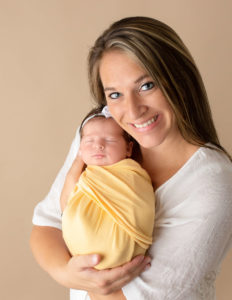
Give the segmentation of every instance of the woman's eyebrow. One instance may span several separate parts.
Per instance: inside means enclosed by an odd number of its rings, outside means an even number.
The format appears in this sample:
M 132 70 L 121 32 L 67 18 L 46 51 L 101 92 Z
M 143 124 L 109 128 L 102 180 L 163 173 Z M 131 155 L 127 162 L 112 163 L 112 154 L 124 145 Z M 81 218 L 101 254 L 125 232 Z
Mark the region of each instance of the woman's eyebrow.
M 108 87 L 104 88 L 104 91 L 115 91 L 116 89 L 112 87 Z
M 147 74 L 145 74 L 141 76 L 136 80 L 135 80 L 134 84 L 135 82 L 136 84 L 142 81 L 146 78 L 151 77 Z
M 137 84 L 142 81 L 146 78 L 151 77 L 147 74 L 145 74 L 141 76 L 133 82 L 135 83 L 136 84 Z M 106 87 L 105 86 L 104 91 L 115 91 L 117 90 L 113 87 Z

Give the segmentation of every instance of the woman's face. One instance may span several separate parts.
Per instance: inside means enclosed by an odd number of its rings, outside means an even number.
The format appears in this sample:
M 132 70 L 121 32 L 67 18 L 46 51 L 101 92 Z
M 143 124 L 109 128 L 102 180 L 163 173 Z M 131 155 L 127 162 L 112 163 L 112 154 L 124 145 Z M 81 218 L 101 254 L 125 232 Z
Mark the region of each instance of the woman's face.
M 119 125 L 138 141 L 141 146 L 145 148 L 152 148 L 165 143 L 169 146 L 168 142 L 173 140 L 176 136 L 180 134 L 176 124 L 176 120 L 173 112 L 165 97 L 159 88 L 155 85 L 154 81 L 151 77 L 134 59 L 124 52 L 117 50 L 113 50 L 104 54 L 100 64 L 99 70 L 102 83 L 105 93 L 107 104 L 112 115 Z

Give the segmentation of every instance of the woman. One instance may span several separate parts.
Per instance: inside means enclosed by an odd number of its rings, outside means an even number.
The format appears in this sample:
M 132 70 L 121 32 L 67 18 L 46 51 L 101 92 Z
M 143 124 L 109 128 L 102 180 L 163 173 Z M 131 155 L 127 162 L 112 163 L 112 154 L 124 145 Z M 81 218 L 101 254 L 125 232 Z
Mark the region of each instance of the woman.
M 66 172 L 75 156 L 78 148 L 77 137 L 72 146 L 66 162 L 59 174 L 47 198 L 36 207 L 34 218 L 34 227 L 31 240 L 32 249 L 39 263 L 58 282 L 70 288 L 87 291 L 97 294 L 107 294 L 106 299 L 148 299 L 194 300 L 199 299 L 210 300 L 214 299 L 214 282 L 219 266 L 231 243 L 232 237 L 232 186 L 232 166 L 230 157 L 219 142 L 213 122 L 203 82 L 192 58 L 183 43 L 173 30 L 166 25 L 154 19 L 142 17 L 134 17 L 121 20 L 115 23 L 99 37 L 89 54 L 89 76 L 91 91 L 98 104 L 107 104 L 112 115 L 118 124 L 139 142 L 142 154 L 142 164 L 151 177 L 155 191 L 156 205 L 156 216 L 154 232 L 154 242 L 149 251 L 149 257 L 138 257 L 121 267 L 109 270 L 97 271 L 91 268 L 100 261 L 99 255 L 81 256 L 71 258 L 64 245 L 60 232 L 59 195 Z M 71 299 L 85 299 L 86 293 L 81 291 L 71 291 Z

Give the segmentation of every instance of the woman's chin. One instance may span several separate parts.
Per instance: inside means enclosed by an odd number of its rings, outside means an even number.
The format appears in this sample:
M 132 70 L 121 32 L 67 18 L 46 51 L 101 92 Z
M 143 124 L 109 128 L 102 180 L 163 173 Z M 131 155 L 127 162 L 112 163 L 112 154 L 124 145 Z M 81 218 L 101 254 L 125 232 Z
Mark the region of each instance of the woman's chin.
M 156 136 L 156 138 L 151 136 L 146 136 L 148 137 L 138 138 L 137 139 L 134 137 L 139 144 L 141 148 L 148 149 L 153 149 L 159 146 L 164 143 L 165 139 L 166 138 L 160 138 L 162 137 L 157 138 Z

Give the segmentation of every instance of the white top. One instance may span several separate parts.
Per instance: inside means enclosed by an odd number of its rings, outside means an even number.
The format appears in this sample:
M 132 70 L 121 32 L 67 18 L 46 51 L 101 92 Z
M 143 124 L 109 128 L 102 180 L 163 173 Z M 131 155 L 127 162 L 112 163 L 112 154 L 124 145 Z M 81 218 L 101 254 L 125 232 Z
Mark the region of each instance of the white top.
M 124 294 L 128 300 L 201 300 L 215 300 L 214 282 L 221 262 L 232 243 L 232 164 L 225 155 L 217 151 L 201 147 L 180 170 L 156 191 L 156 215 L 154 235 L 154 242 L 150 249 L 149 253 L 152 258 L 151 268 L 135 279 L 123 288 Z M 32 222 L 37 225 L 61 228 L 61 212 L 59 202 L 59 198 L 66 173 L 70 167 L 79 147 L 79 136 L 78 131 L 65 162 L 46 198 L 36 206 Z M 87 292 L 71 290 L 70 300 L 88 300 Z

